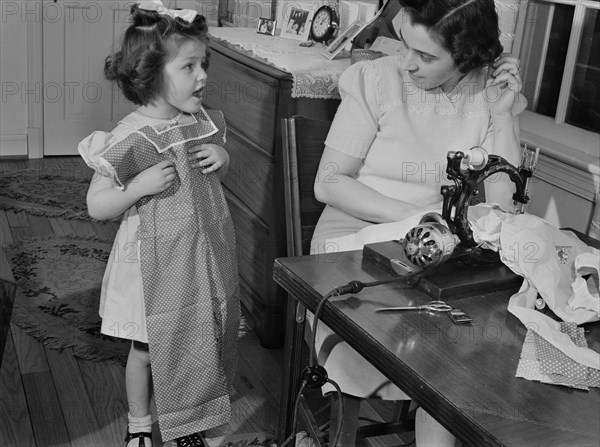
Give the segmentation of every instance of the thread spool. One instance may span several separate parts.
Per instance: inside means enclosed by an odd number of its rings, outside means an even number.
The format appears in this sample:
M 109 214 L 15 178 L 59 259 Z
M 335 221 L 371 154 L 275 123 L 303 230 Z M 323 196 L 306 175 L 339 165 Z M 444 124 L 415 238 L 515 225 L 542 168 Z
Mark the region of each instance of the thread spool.
M 487 151 L 483 148 L 479 146 L 475 146 L 464 152 L 463 163 L 467 164 L 470 170 L 478 171 L 483 169 L 487 165 L 488 161 L 488 155 Z

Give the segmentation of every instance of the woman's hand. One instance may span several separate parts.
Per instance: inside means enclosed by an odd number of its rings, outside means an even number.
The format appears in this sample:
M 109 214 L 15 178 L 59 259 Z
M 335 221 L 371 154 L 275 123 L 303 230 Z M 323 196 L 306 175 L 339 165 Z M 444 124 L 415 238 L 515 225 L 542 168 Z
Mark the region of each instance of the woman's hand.
M 128 186 L 132 186 L 139 191 L 141 196 L 152 195 L 162 193 L 172 186 L 176 176 L 174 162 L 170 160 L 164 160 L 149 168 L 141 172 L 130 181 Z
M 520 60 L 516 57 L 509 53 L 503 53 L 492 63 L 488 72 L 489 77 L 496 77 L 503 72 L 508 72 L 514 75 L 518 75 L 520 71 Z
M 226 150 L 222 147 L 218 145 L 210 143 L 206 143 L 192 147 L 188 151 L 188 160 L 193 168 L 203 168 L 201 172 L 207 174 L 221 170 L 220 171 L 221 177 L 226 173 L 229 163 L 229 156 Z
M 512 55 L 504 53 L 490 66 L 488 73 L 489 76 L 486 85 L 485 97 L 490 105 L 490 109 L 493 117 L 512 117 L 512 107 L 518 99 L 522 86 L 522 82 L 520 76 L 520 60 Z

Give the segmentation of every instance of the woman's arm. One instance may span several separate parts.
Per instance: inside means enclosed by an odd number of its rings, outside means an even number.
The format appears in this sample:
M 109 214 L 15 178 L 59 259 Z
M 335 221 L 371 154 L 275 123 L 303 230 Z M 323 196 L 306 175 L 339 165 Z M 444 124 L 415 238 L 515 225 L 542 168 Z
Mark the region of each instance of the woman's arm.
M 88 212 L 93 219 L 106 220 L 114 218 L 120 215 L 132 206 L 140 199 L 147 195 L 153 195 L 164 191 L 170 187 L 175 177 L 175 169 L 172 161 L 163 161 L 143 171 L 128 182 L 124 190 L 118 189 L 112 179 L 99 175 L 94 176 L 90 184 L 87 195 Z
M 492 152 L 503 157 L 517 168 L 520 161 L 520 143 L 518 137 L 518 117 L 510 117 L 501 117 L 493 119 L 494 135 L 494 140 Z M 486 201 L 499 204 L 505 211 L 512 211 L 514 207 L 514 202 L 512 198 L 515 191 L 515 186 L 506 173 L 488 178 L 485 183 Z
M 353 178 L 362 163 L 362 159 L 349 156 L 326 146 L 321 158 L 314 186 L 315 197 L 321 202 L 329 205 L 360 219 L 375 223 L 382 223 L 399 221 L 425 210 L 425 207 L 420 207 L 386 196 L 359 182 Z
M 512 164 L 518 167 L 521 156 L 518 116 L 513 115 L 515 104 L 519 101 L 522 84 L 519 74 L 519 60 L 509 55 L 503 55 L 494 65 L 495 70 L 488 82 L 486 93 L 486 97 L 490 105 L 491 117 L 493 132 L 493 142 L 492 153 L 503 157 Z M 506 174 L 486 180 L 486 201 L 498 203 L 507 211 L 512 211 L 513 207 L 512 195 L 515 191 L 515 187 Z

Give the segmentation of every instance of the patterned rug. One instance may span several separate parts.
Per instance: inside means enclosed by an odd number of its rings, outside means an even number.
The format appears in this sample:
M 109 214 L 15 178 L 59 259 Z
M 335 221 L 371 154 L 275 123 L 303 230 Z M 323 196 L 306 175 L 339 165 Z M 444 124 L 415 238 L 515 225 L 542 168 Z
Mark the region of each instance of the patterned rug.
M 225 436 L 205 439 L 209 447 L 260 447 L 277 447 L 277 436 L 273 433 L 260 432 L 256 433 L 251 433 L 233 434 Z M 295 443 L 292 443 L 290 447 L 315 447 L 316 445 L 308 436 L 305 432 L 301 432 L 296 437 Z M 166 444 L 165 447 L 173 447 Z
M 74 237 L 54 237 L 49 239 L 20 242 L 4 248 L 7 260 L 11 265 L 17 288 L 11 321 L 52 349 L 72 348 L 74 355 L 86 359 L 101 361 L 112 360 L 125 364 L 130 344 L 124 340 L 102 335 L 100 331 L 101 320 L 98 314 L 101 281 L 112 244 L 108 242 Z
M 233 434 L 216 438 L 206 438 L 209 447 L 266 447 L 276 447 L 276 435 L 274 434 L 261 432 L 259 433 L 253 433 Z
M 0 209 L 13 209 L 17 211 L 25 211 L 34 214 L 57 217 L 75 218 L 89 220 L 91 219 L 87 212 L 86 196 L 92 173 L 89 169 L 89 176 L 72 174 L 68 175 L 37 170 L 25 170 L 16 172 L 3 172 L 0 181 Z
M 258 433 L 251 433 L 233 434 L 225 436 L 205 439 L 209 447 L 260 447 L 277 447 L 277 436 L 273 433 L 260 432 Z M 289 447 L 316 447 L 316 445 L 308 436 L 305 431 L 297 434 L 296 439 Z M 173 447 L 166 444 L 165 447 Z

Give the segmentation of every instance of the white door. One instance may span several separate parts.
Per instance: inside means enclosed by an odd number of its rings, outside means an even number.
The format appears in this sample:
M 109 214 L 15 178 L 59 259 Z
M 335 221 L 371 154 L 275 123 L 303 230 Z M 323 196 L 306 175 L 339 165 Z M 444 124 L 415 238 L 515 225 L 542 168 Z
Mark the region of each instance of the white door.
M 104 79 L 103 69 L 105 59 L 119 43 L 125 28 L 129 25 L 129 9 L 134 0 L 120 1 L 113 0 L 87 1 L 59 0 L 54 2 L 47 0 L 43 2 L 44 81 L 43 86 L 44 112 L 44 156 L 77 155 L 77 143 L 95 130 L 111 131 L 116 125 L 117 121 L 136 107 L 124 97 L 116 86 Z M 167 8 L 195 6 L 194 0 L 162 1 Z

